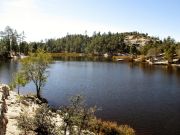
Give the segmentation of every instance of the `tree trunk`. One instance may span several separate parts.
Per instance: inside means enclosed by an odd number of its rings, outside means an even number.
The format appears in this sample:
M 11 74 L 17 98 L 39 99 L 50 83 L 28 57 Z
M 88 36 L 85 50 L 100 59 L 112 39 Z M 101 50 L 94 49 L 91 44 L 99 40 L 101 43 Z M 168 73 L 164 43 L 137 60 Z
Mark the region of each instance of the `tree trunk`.
M 64 135 L 66 135 L 67 129 L 68 126 L 66 124 L 64 131 Z
M 40 88 L 36 85 L 37 98 L 40 99 L 41 99 Z
M 20 94 L 19 89 L 19 85 L 18 88 L 18 96 Z

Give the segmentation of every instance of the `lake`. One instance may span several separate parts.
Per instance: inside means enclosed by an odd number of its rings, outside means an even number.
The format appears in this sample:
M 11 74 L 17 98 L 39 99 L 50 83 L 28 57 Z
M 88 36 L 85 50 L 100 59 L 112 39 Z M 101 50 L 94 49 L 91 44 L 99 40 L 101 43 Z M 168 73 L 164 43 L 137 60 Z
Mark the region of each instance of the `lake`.
M 134 128 L 137 132 L 137 135 L 180 135 L 180 68 L 175 68 L 164 66 L 155 66 L 144 64 L 138 64 L 114 62 L 102 61 L 89 61 L 84 59 L 77 61 L 70 61 L 56 60 L 50 65 L 49 72 L 49 77 L 42 93 L 43 96 L 48 99 L 50 105 L 57 106 L 67 104 L 69 96 L 80 94 L 85 95 L 88 106 L 93 106 L 95 105 L 102 110 L 97 112 L 97 117 L 107 120 L 116 121 L 121 124 L 127 124 Z M 12 74 L 18 71 L 20 65 L 18 61 L 0 62 L 0 82 L 5 83 L 9 83 L 11 79 Z M 21 88 L 21 93 L 34 92 L 34 85 L 30 84 L 23 88 Z

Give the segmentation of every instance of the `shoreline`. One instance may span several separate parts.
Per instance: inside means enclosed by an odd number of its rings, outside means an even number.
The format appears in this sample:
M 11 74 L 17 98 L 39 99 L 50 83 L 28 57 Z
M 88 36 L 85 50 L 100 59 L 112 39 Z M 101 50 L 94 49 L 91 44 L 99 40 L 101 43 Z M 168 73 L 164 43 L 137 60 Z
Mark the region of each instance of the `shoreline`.
M 25 114 L 29 117 L 35 118 L 36 113 L 36 109 L 37 110 L 43 107 L 43 105 L 48 105 L 46 102 L 45 104 L 34 96 L 32 95 L 28 95 L 26 96 L 22 95 L 18 95 L 16 91 L 14 91 L 10 90 L 9 86 L 5 84 L 0 84 L 0 98 L 4 98 L 4 102 L 0 101 L 0 109 L 2 114 L 0 116 L 4 116 L 0 118 L 0 135 L 20 135 L 24 134 L 24 130 L 19 128 L 18 125 L 18 121 L 21 115 Z M 98 132 L 107 132 L 105 131 L 109 132 L 112 130 L 116 130 L 114 131 L 122 133 L 125 135 L 135 135 L 135 130 L 127 125 L 118 125 L 116 122 L 104 121 L 100 119 L 96 119 L 98 125 L 97 126 L 102 130 L 93 131 L 95 130 L 91 128 L 93 127 L 86 127 L 88 128 L 82 130 L 82 134 L 80 135 L 95 135 L 97 131 Z M 63 118 L 63 117 L 57 112 L 62 110 L 57 110 L 54 112 L 53 110 L 49 110 L 51 114 L 50 118 L 57 129 L 64 125 Z M 37 135 L 36 130 L 28 130 L 30 131 L 26 131 L 27 135 Z M 77 126 L 74 127 L 75 132 L 77 132 Z M 65 135 L 69 135 L 70 130 L 67 130 L 67 134 Z M 62 130 L 57 130 L 61 133 L 65 132 Z
M 35 109 L 39 106 L 38 104 L 34 104 L 33 102 L 20 101 L 20 99 L 22 95 L 18 95 L 17 92 L 13 91 L 11 91 L 8 85 L 4 84 L 0 84 L 0 95 L 3 96 L 4 91 L 8 92 L 9 93 L 7 97 L 4 99 L 5 105 L 4 107 L 2 102 L 0 105 L 1 105 L 1 109 L 3 110 L 1 115 L 5 116 L 4 117 L 3 119 L 1 116 L 1 121 L 2 125 L 0 129 L 0 133 L 7 135 L 20 135 L 22 132 L 23 131 L 19 129 L 17 125 L 17 119 L 20 115 L 20 113 L 22 113 L 24 109 L 28 110 L 28 114 L 30 114 L 34 113 Z M 6 122 L 3 122 L 4 119 L 6 119 Z M 36 135 L 32 133 L 31 135 Z M 5 110 L 2 109 L 4 108 Z M 4 134 L 2 133 L 5 132 Z
M 109 61 L 116 62 L 127 62 L 142 63 L 146 63 L 150 65 L 164 65 L 176 67 L 180 67 L 180 63 L 176 64 L 172 63 L 170 63 L 166 60 L 162 61 L 152 62 L 148 59 L 146 59 L 146 56 L 139 55 L 135 56 L 129 56 L 131 55 L 125 56 L 110 56 L 106 57 L 102 55 L 87 54 L 81 53 L 49 53 L 52 57 L 56 59 L 59 58 L 84 58 L 82 57 L 86 58 L 86 57 L 91 59 L 96 58 L 101 58 Z
M 0 84 L 0 99 L 4 97 L 4 93 L 7 93 L 7 95 L 4 99 L 4 103 L 2 101 L 0 103 L 1 116 L 3 116 L 4 117 L 0 117 L 0 135 L 19 135 L 24 134 L 23 129 L 22 131 L 19 127 L 18 129 L 18 119 L 22 113 L 27 112 L 28 114 L 28 116 L 34 116 L 35 112 L 38 108 L 40 108 L 43 103 L 35 97 L 30 95 L 24 96 L 26 95 L 17 95 L 19 94 L 15 91 L 10 90 L 9 86 L 5 84 Z M 35 135 L 37 134 L 33 131 L 31 131 L 27 134 L 30 135 Z M 60 120 L 59 118 L 58 121 Z M 5 119 L 5 123 L 4 121 Z
M 142 63 L 146 63 L 150 65 L 165 65 L 175 67 L 180 67 L 180 63 L 170 63 L 166 60 L 160 61 L 154 61 L 156 62 L 150 61 L 150 60 L 145 57 L 147 56 L 141 55 L 134 55 L 118 56 L 113 55 L 111 56 L 107 56 L 94 54 L 86 53 L 88 54 L 84 53 L 67 53 L 65 52 L 61 53 L 47 53 L 51 55 L 53 59 L 64 58 L 65 58 L 66 61 L 66 58 L 88 58 L 93 61 L 96 60 L 94 61 L 98 60 L 97 61 L 101 59 L 114 62 L 125 62 Z M 0 61 L 4 61 L 12 59 L 22 59 L 27 57 L 29 56 L 17 57 L 19 56 L 15 56 L 11 58 L 8 58 L 0 59 Z M 180 62 L 180 59 L 179 60 Z

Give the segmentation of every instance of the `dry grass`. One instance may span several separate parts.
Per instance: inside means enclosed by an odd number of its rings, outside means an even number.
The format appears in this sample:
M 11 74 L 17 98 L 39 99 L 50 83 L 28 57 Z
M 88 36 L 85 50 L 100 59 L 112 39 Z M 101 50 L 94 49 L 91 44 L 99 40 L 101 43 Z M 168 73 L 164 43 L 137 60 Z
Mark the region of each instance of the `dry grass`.
M 95 127 L 92 128 L 94 129 L 93 132 L 98 134 L 101 135 L 135 135 L 135 133 L 134 129 L 133 129 L 127 125 L 119 125 L 115 122 L 107 121 L 103 121 L 99 119 L 97 120 L 95 120 Z

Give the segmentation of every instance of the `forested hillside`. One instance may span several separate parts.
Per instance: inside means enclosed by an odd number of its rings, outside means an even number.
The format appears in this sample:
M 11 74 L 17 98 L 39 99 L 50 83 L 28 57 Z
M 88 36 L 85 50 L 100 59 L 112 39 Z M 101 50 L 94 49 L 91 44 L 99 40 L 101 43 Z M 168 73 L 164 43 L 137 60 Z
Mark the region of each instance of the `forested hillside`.
M 116 55 L 120 53 L 131 54 L 136 55 L 141 54 L 146 55 L 149 53 L 154 53 L 152 54 L 161 53 L 175 53 L 179 54 L 180 43 L 176 42 L 173 38 L 169 37 L 165 38 L 166 39 L 161 40 L 157 37 L 153 37 L 143 33 L 136 32 L 114 33 L 109 32 L 107 33 L 93 32 L 95 33 L 91 36 L 79 34 L 73 34 L 75 35 L 67 34 L 66 36 L 55 39 L 47 39 L 43 41 L 39 42 L 26 42 L 25 39 L 24 32 L 19 33 L 15 30 L 7 26 L 4 31 L 1 31 L 0 36 L 1 34 L 0 47 L 0 54 L 2 55 L 7 53 L 8 52 L 21 53 L 28 54 L 28 52 L 34 52 L 39 48 L 43 49 L 48 52 L 53 53 L 66 52 L 73 53 L 71 52 L 80 53 L 89 53 L 99 55 L 103 55 L 101 54 L 107 53 L 111 55 Z

